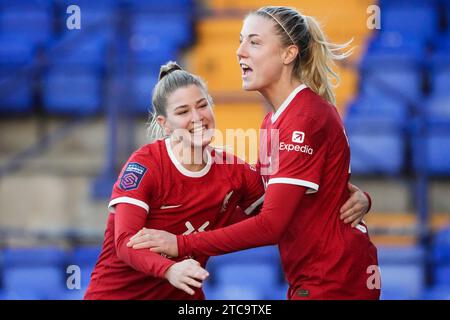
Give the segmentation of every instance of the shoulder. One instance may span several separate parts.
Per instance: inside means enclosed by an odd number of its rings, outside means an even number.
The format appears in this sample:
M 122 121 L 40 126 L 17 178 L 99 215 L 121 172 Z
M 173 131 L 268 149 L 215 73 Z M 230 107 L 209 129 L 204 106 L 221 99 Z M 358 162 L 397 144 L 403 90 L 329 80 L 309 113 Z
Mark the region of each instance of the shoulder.
M 123 170 L 125 172 L 136 169 L 136 172 L 142 172 L 143 175 L 151 171 L 153 176 L 159 171 L 159 167 L 162 160 L 161 155 L 164 141 L 159 140 L 149 144 L 144 145 L 131 154 L 126 163 Z
M 267 125 L 271 118 L 273 114 L 273 112 L 268 112 L 270 113 L 267 113 L 262 122 L 260 128 L 263 129 L 267 127 Z
M 333 105 L 314 92 L 310 88 L 306 88 L 303 94 L 296 97 L 293 102 L 296 104 L 292 113 L 287 118 L 286 124 L 291 127 L 295 127 L 299 125 L 309 125 L 313 126 L 317 129 L 326 129 L 330 119 L 334 118 L 334 115 L 337 109 Z
M 142 161 L 146 163 L 151 163 L 155 161 L 157 159 L 161 157 L 164 140 L 157 140 L 155 142 L 141 146 L 141 147 L 131 154 L 129 160 L 138 160 Z

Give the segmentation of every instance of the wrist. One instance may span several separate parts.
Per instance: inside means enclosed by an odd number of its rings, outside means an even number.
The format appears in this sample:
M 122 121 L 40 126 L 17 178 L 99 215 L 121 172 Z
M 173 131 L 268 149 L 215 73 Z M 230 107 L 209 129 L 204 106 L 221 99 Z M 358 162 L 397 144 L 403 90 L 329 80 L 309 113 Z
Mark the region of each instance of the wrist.
M 366 197 L 368 201 L 368 208 L 366 212 L 367 213 L 371 210 L 372 202 L 370 195 L 366 192 L 363 192 Z
M 177 241 L 178 253 L 178 257 L 184 257 L 186 255 L 185 248 L 184 238 L 186 238 L 182 235 L 177 235 Z
M 170 261 L 172 262 L 168 263 L 162 271 L 162 278 L 167 279 L 168 279 L 170 271 L 171 271 L 171 268 L 177 263 L 174 261 Z

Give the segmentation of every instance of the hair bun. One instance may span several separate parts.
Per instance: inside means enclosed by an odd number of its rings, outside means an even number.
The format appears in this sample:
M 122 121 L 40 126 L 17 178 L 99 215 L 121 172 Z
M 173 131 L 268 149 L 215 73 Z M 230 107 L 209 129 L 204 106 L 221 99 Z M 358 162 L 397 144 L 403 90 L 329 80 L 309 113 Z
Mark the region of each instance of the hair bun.
M 161 66 L 159 76 L 159 80 L 166 76 L 172 72 L 178 70 L 183 70 L 177 63 L 173 61 L 170 61 L 165 64 L 166 65 Z

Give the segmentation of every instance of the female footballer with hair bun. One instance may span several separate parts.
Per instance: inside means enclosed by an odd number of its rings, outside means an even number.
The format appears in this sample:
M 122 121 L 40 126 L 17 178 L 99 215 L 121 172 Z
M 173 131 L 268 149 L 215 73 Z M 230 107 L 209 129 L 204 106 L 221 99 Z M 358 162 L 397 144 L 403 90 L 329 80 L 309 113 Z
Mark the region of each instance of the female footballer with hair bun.
M 154 142 L 146 145 L 133 153 L 125 165 L 114 187 L 109 207 L 109 214 L 102 251 L 91 277 L 92 278 L 84 299 L 205 299 L 201 288 L 202 282 L 208 275 L 205 266 L 208 256 L 199 254 L 194 257 L 181 256 L 175 260 L 147 250 L 135 250 L 127 245 L 132 236 L 144 228 L 164 229 L 175 234 L 188 234 L 222 227 L 244 219 L 259 210 L 264 194 L 264 189 L 260 175 L 254 168 L 230 154 L 209 146 L 215 126 L 215 122 L 211 99 L 204 83 L 200 78 L 183 70 L 174 62 L 161 67 L 160 79 L 153 91 L 152 103 L 155 110 L 152 119 L 149 132 Z M 355 210 L 358 220 L 367 212 L 367 201 L 361 191 L 355 191 L 348 206 Z M 195 150 L 200 150 L 200 159 L 195 157 Z
M 212 256 L 259 246 L 278 244 L 282 262 L 289 288 L 287 295 L 288 299 L 379 299 L 380 289 L 368 285 L 371 270 L 378 265 L 376 248 L 370 240 L 366 225 L 358 219 L 353 227 L 342 221 L 340 209 L 349 198 L 348 182 L 350 175 L 350 149 L 341 119 L 334 105 L 335 99 L 329 77 L 337 77 L 332 68 L 333 61 L 346 58 L 350 53 L 340 53 L 348 46 L 328 43 L 316 20 L 288 7 L 264 7 L 246 16 L 240 38 L 241 42 L 237 54 L 242 71 L 243 89 L 261 93 L 274 109 L 263 121 L 262 128 L 278 134 L 279 143 L 272 141 L 272 135 L 268 134 L 266 139 L 261 139 L 260 152 L 266 150 L 269 162 L 260 157 L 260 167 L 266 187 L 265 199 L 261 212 L 255 216 L 225 228 L 193 234 L 176 236 L 161 230 L 146 230 L 146 244 L 154 252 L 163 252 L 171 256 L 201 254 Z

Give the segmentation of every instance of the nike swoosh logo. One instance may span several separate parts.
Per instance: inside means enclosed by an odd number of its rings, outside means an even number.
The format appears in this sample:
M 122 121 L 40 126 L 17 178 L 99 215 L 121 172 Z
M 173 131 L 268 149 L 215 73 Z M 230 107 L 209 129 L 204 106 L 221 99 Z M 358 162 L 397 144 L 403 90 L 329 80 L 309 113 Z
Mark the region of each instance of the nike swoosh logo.
M 164 205 L 159 208 L 163 210 L 166 209 L 177 208 L 183 205 L 181 205 L 181 204 L 179 205 Z

